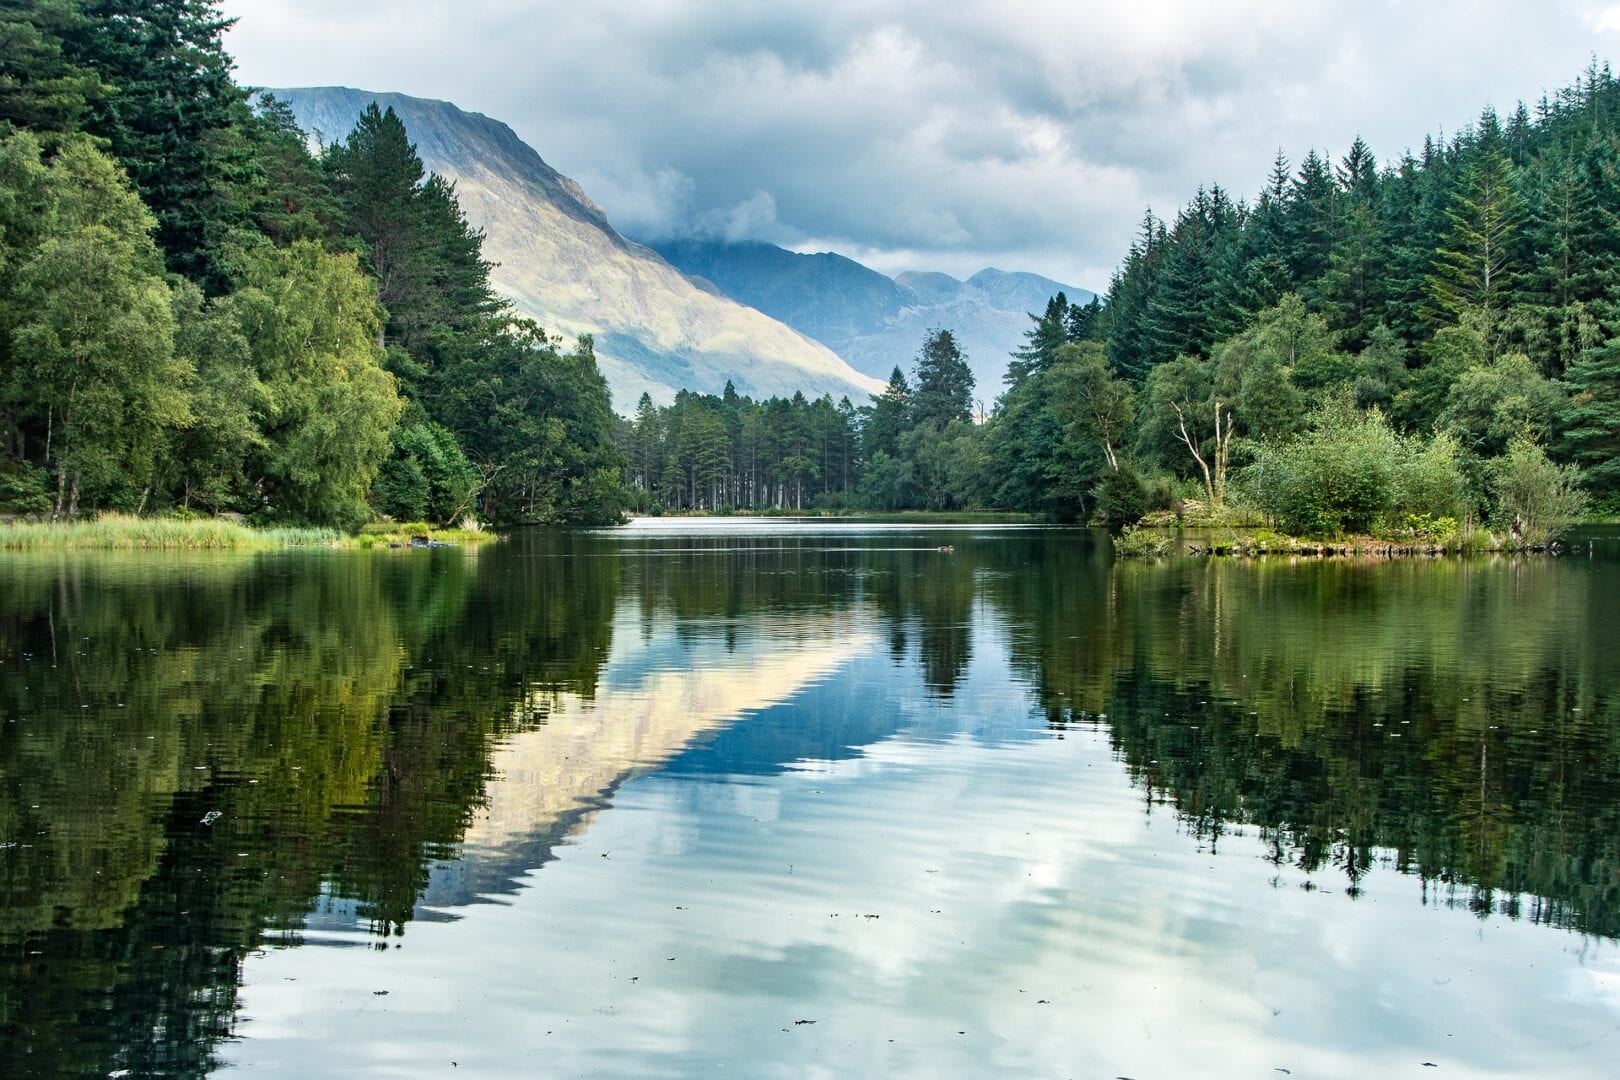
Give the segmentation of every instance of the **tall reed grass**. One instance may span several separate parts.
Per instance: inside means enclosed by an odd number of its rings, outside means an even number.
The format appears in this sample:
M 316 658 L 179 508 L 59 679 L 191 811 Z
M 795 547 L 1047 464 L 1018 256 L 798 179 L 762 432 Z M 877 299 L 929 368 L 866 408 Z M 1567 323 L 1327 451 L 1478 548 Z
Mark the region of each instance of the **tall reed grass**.
M 332 530 L 317 528 L 250 528 L 225 519 L 191 519 L 140 518 L 131 515 L 104 514 L 91 521 L 24 523 L 0 523 L 0 550 L 102 549 L 111 550 L 146 549 L 206 550 L 275 550 L 298 547 L 330 547 L 343 541 L 342 535 Z

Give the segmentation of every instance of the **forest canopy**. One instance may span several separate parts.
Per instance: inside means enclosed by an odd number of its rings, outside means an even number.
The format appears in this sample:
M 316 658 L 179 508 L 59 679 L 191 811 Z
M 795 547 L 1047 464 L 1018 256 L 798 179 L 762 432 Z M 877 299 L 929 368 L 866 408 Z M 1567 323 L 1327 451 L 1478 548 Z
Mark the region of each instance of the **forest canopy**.
M 197 0 L 24 0 L 0 8 L 0 35 L 8 50 L 0 98 L 0 511 L 70 518 L 86 510 L 243 514 L 258 522 L 291 521 L 352 529 L 377 516 L 449 522 L 471 513 L 499 521 L 617 521 L 623 496 L 610 401 L 587 338 L 570 348 L 514 314 L 490 288 L 480 233 L 466 222 L 451 182 L 426 172 L 398 117 L 371 106 L 347 138 L 315 153 L 283 104 L 235 83 L 216 4 Z
M 221 38 L 230 22 L 207 0 L 23 0 L 0 7 L 7 62 L 0 84 L 0 513 L 69 517 L 93 510 L 217 514 L 355 528 L 369 519 L 615 522 L 627 506 L 653 512 L 759 509 L 998 509 L 1120 525 L 1158 508 L 1321 535 L 1357 531 L 1418 535 L 1480 521 L 1527 540 L 1588 510 L 1620 511 L 1620 85 L 1597 61 L 1566 89 L 1503 115 L 1489 108 L 1454 134 L 1380 162 L 1359 137 L 1339 158 L 1310 149 L 1296 165 L 1279 152 L 1252 202 L 1210 185 L 1167 220 L 1149 211 L 1104 296 L 1076 305 L 1059 293 L 1037 314 L 1001 388 L 978 387 L 950 328 L 933 329 L 870 402 L 683 392 L 669 405 L 643 397 L 631 418 L 615 417 L 588 336 L 568 345 L 518 315 L 491 289 L 482 236 L 463 216 L 453 183 L 427 172 L 397 115 L 371 106 L 345 138 L 315 152 L 282 103 L 237 84 Z

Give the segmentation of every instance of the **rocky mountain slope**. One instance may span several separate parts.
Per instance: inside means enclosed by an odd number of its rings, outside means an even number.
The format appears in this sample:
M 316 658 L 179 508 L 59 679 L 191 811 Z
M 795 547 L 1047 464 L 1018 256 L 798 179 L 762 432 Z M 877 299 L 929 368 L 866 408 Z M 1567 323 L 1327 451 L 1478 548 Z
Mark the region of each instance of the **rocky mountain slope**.
M 1093 293 L 1034 274 L 983 269 L 964 282 L 942 273 L 908 272 L 891 278 L 837 254 L 798 254 L 770 244 L 676 239 L 651 244 L 673 265 L 827 345 L 859 371 L 885 380 L 895 365 L 910 368 L 928 331 L 937 328 L 952 330 L 976 374 L 977 396 L 988 405 L 1000 392 L 1010 352 L 1022 346 L 1031 324 L 1028 314 L 1042 312 L 1051 296 L 1062 290 L 1072 302 L 1088 302 Z
M 521 311 L 557 334 L 593 334 L 599 362 L 620 412 L 631 411 L 643 390 L 666 402 L 681 388 L 718 393 L 729 378 L 740 392 L 760 398 L 802 390 L 808 396 L 847 395 L 859 405 L 882 383 L 854 370 L 828 347 L 751 307 L 701 287 L 654 252 L 621 236 L 579 186 L 550 167 L 505 124 L 444 102 L 337 87 L 270 90 L 289 104 L 303 130 L 327 142 L 343 139 L 370 102 L 394 109 L 406 126 L 427 169 L 453 180 L 468 220 L 486 232 L 485 257 L 495 264 L 491 283 Z

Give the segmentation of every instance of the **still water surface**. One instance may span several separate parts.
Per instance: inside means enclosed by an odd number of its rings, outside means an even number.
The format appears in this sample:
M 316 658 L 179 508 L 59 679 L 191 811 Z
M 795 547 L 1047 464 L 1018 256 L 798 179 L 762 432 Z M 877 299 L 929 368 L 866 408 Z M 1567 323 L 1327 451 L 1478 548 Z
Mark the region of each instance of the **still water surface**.
M 1579 557 L 1471 560 L 1114 563 L 1104 534 L 1081 530 L 672 522 L 599 533 L 527 532 L 489 550 L 258 556 L 7 555 L 0 563 L 0 1057 L 5 1075 L 544 1076 L 1188 1076 L 1615 1076 L 1620 1046 L 1620 535 L 1601 532 Z

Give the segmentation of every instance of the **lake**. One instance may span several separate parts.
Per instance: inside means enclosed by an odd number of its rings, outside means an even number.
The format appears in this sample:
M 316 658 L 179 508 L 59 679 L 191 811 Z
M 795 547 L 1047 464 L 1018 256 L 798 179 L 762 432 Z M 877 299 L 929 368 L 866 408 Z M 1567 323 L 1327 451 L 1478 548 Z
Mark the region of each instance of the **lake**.
M 485 550 L 205 555 L 0 555 L 0 1057 L 7 1075 L 540 1076 L 1615 1076 L 1620 1032 L 1620 530 L 1589 530 L 1563 558 L 1117 562 L 1097 530 L 672 520 L 591 533 L 531 530 Z

